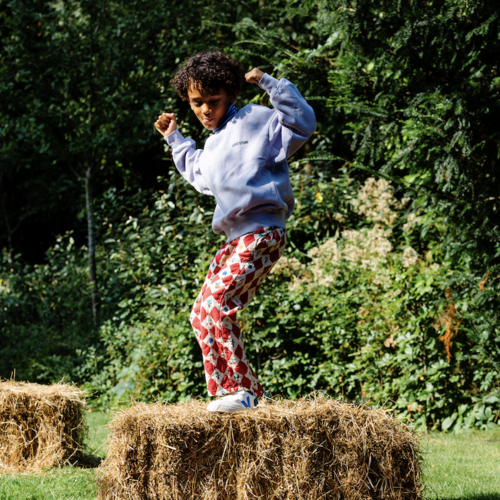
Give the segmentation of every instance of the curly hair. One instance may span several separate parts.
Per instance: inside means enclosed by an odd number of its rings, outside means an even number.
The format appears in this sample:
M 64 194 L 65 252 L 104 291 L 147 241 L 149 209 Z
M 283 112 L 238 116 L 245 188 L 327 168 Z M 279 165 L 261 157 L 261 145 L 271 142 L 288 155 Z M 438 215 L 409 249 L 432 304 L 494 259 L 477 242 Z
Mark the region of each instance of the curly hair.
M 218 51 L 207 51 L 196 54 L 188 59 L 177 71 L 174 77 L 170 82 L 181 99 L 187 101 L 188 99 L 188 88 L 191 87 L 211 94 L 222 88 L 232 95 L 239 93 L 242 83 L 241 68 L 235 61 L 228 56 Z

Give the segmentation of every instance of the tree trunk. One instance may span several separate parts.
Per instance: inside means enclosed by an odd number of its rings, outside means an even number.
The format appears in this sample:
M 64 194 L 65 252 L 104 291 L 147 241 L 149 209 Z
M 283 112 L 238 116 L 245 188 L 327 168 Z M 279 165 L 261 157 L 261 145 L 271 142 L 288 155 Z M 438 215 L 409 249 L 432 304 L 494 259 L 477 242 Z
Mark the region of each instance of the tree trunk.
M 1 190 L 2 188 L 3 172 L 4 171 L 0 170 L 0 203 L 2 210 L 4 219 L 4 223 L 6 228 L 7 234 L 8 256 L 8 261 L 11 262 L 12 242 L 12 233 L 7 212 L 5 206 L 4 201 Z
M 91 290 L 92 308 L 93 317 L 95 326 L 98 327 L 98 291 L 96 273 L 95 240 L 95 229 L 93 203 L 92 188 L 92 171 L 91 166 L 87 166 L 85 173 L 86 208 L 88 232 L 88 249 L 89 271 L 89 277 Z

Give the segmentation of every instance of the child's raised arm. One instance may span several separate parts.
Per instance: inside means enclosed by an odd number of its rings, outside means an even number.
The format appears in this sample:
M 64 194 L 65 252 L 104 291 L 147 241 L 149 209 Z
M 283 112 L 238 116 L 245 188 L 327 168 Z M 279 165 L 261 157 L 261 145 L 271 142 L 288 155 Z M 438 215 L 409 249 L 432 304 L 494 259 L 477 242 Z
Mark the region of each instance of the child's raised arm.
M 154 124 L 156 128 L 163 136 L 167 142 L 173 149 L 173 158 L 177 169 L 181 174 L 195 189 L 201 193 L 213 196 L 200 171 L 199 159 L 204 150 L 197 150 L 195 143 L 192 139 L 185 138 L 178 132 L 177 127 L 176 118 L 174 113 L 163 113 Z
M 271 103 L 275 107 L 276 115 L 270 126 L 270 139 L 280 150 L 274 160 L 277 164 L 294 154 L 308 139 L 316 129 L 316 118 L 313 110 L 294 85 L 284 78 L 278 80 L 256 68 L 245 74 L 246 82 L 255 83 L 269 94 Z M 281 140 L 281 146 L 277 143 Z

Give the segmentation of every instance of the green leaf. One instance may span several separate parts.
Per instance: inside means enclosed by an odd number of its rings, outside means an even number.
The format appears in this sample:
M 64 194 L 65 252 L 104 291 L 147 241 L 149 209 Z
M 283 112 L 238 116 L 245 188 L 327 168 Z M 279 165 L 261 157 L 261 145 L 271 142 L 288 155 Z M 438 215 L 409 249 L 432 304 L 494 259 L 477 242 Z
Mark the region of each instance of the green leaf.
M 452 416 L 445 419 L 443 421 L 441 426 L 443 431 L 445 431 L 449 429 L 453 424 L 457 418 L 458 414 L 457 413 L 453 413 Z

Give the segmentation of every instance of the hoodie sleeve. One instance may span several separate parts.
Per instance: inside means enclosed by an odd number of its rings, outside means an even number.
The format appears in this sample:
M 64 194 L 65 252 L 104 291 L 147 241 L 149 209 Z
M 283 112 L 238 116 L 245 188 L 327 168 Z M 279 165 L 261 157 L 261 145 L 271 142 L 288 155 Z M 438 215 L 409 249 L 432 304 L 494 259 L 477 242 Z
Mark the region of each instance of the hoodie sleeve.
M 259 86 L 269 94 L 271 103 L 275 107 L 275 112 L 271 119 L 270 128 L 271 153 L 275 162 L 279 163 L 294 154 L 308 139 L 316 129 L 316 118 L 313 110 L 293 84 L 284 78 L 278 80 L 266 73 L 259 82 Z
M 203 153 L 202 149 L 196 149 L 195 141 L 189 138 L 184 138 L 177 129 L 164 138 L 173 151 L 173 159 L 176 167 L 185 180 L 189 182 L 199 193 L 214 196 L 203 178 L 200 167 L 200 158 Z

